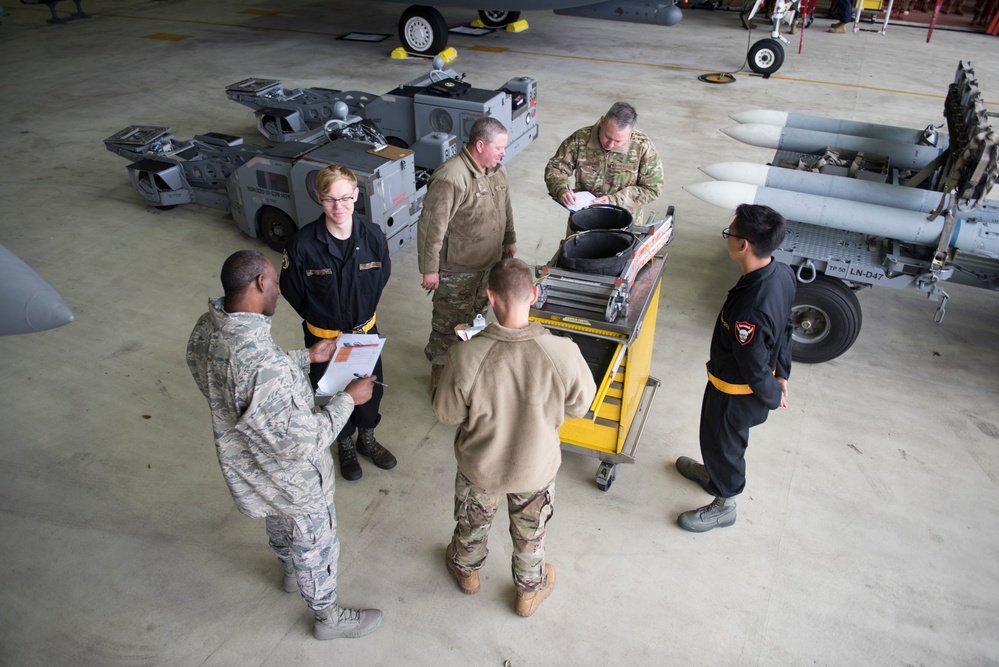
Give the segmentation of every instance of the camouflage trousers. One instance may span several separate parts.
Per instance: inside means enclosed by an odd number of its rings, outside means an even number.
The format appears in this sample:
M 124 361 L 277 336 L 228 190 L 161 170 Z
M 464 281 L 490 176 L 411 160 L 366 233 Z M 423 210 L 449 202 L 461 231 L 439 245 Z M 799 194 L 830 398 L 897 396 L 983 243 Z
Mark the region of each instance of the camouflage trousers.
M 482 568 L 488 554 L 487 541 L 493 519 L 504 497 L 507 503 L 510 525 L 509 530 L 513 543 L 512 572 L 515 585 L 519 589 L 528 591 L 539 590 L 545 586 L 545 547 L 546 525 L 553 515 L 554 480 L 538 491 L 518 494 L 493 493 L 473 484 L 459 471 L 456 476 L 454 517 L 456 524 L 452 540 L 453 564 L 464 573 Z
M 336 604 L 336 585 L 339 551 L 339 543 L 336 532 L 336 518 L 335 509 L 332 503 L 328 506 L 328 512 L 298 516 L 270 515 L 264 519 L 270 546 L 283 563 L 291 562 L 296 573 L 301 595 L 311 610 L 324 609 Z
M 486 290 L 488 271 L 470 273 L 440 273 L 440 283 L 433 296 L 433 312 L 431 324 L 432 330 L 425 351 L 428 360 L 435 364 L 445 364 L 448 348 L 460 340 L 454 332 L 455 325 L 462 323 L 470 323 L 476 314 L 485 311 L 488 304 Z

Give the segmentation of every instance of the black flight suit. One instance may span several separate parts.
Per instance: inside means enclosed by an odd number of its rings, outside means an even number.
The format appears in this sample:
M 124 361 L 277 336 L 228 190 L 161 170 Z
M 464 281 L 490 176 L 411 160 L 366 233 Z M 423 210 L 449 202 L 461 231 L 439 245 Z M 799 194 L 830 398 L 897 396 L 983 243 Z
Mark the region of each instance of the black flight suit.
M 790 317 L 795 295 L 796 282 L 793 271 L 786 265 L 772 259 L 769 265 L 742 277 L 729 294 L 716 322 L 710 346 L 710 359 L 707 365 L 709 376 L 702 403 L 700 427 L 700 442 L 702 458 L 716 496 L 730 498 L 742 492 L 745 486 L 745 451 L 748 445 L 749 428 L 765 422 L 770 411 L 779 407 L 782 393 L 776 375 L 788 379 L 791 365 L 791 336 L 793 328 Z
M 389 279 L 391 267 L 386 237 L 377 226 L 362 221 L 355 214 L 349 242 L 339 242 L 328 232 L 324 216 L 300 229 L 287 244 L 280 279 L 280 289 L 285 298 L 302 318 L 306 346 L 310 346 L 322 339 L 308 330 L 307 322 L 320 329 L 341 331 L 345 333 L 361 333 L 360 327 L 373 318 L 382 292 Z M 350 419 L 339 434 L 339 439 L 351 436 L 357 428 L 375 428 L 380 420 L 379 407 L 385 389 L 375 383 L 371 400 L 355 408 Z M 310 378 L 315 389 L 326 369 L 329 362 L 311 365 Z M 380 357 L 372 371 L 381 381 L 385 381 Z M 377 325 L 366 332 L 377 335 Z

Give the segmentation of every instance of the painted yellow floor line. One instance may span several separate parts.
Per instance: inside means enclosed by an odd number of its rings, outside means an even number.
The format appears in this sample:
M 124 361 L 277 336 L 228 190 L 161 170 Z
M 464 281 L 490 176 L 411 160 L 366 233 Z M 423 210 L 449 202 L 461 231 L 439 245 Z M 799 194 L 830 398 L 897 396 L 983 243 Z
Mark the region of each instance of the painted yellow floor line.
M 190 35 L 182 35 L 170 33 L 152 33 L 143 37 L 150 39 L 156 39 L 166 41 L 182 41 L 193 37 Z

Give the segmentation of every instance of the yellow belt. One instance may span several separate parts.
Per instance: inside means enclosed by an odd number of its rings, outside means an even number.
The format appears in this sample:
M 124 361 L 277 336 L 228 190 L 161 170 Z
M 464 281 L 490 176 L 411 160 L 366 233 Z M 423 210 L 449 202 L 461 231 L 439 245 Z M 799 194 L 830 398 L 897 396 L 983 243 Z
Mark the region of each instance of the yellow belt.
M 329 339 L 338 337 L 343 332 L 338 330 L 329 330 L 320 328 L 315 326 L 310 323 L 306 322 L 306 325 L 309 331 L 319 338 L 327 338 Z M 376 315 L 374 315 L 365 323 L 347 332 L 354 333 L 361 332 L 366 333 L 374 327 L 376 320 Z
M 708 371 L 707 374 L 710 382 L 715 388 L 724 393 L 732 395 L 747 395 L 753 393 L 751 387 L 747 384 L 734 384 L 726 382 L 718 378 Z

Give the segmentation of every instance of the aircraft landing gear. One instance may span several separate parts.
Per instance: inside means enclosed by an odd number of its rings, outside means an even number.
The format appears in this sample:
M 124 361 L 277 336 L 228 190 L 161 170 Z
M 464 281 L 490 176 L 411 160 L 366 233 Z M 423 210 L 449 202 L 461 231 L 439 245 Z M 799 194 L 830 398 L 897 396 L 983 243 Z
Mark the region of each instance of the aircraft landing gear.
M 407 8 L 401 16 L 398 29 L 400 38 L 404 48 L 408 53 L 424 56 L 436 55 L 447 46 L 448 36 L 448 27 L 441 13 L 433 7 L 429 6 L 414 5 Z
M 479 18 L 487 28 L 503 28 L 510 24 L 519 20 L 521 12 L 516 11 L 486 10 L 478 10 Z
M 748 63 L 753 72 L 763 75 L 765 79 L 780 69 L 784 61 L 785 52 L 780 42 L 775 39 L 767 38 L 753 44 L 748 53 Z

